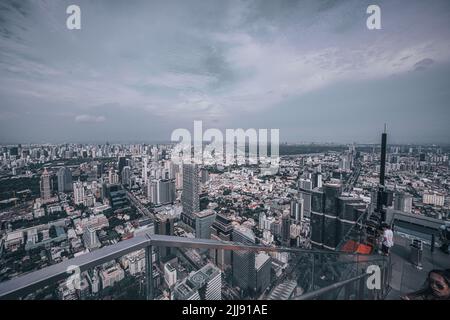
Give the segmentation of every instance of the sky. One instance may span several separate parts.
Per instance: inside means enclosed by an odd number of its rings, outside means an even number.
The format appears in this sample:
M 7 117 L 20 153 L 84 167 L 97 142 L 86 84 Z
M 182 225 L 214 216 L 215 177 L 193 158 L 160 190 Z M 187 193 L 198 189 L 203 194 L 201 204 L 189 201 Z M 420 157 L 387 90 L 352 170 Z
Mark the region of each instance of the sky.
M 169 141 L 172 131 L 178 128 L 193 130 L 193 120 L 203 120 L 203 128 L 234 129 L 279 129 L 281 142 L 301 142 L 376 143 L 386 122 L 391 143 L 448 143 L 450 135 L 450 1 L 361 0 L 347 1 L 262 1 L 209 0 L 151 1 L 79 1 L 19 1 L 1 0 L 0 5 L 0 143 L 119 142 L 142 142 Z M 69 30 L 66 26 L 66 7 L 76 3 L 81 9 L 81 30 Z M 381 9 L 381 30 L 368 30 L 366 7 L 376 3 Z

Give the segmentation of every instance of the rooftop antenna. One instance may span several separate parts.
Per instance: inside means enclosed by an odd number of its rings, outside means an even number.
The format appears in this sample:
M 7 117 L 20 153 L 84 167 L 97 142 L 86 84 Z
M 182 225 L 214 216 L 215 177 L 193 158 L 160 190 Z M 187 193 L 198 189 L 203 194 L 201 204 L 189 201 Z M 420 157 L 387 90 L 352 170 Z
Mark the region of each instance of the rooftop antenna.
M 380 172 L 379 184 L 379 188 L 377 198 L 377 206 L 376 210 L 380 215 L 380 222 L 384 222 L 386 217 L 385 216 L 385 212 L 383 208 L 384 199 L 386 195 L 385 192 L 385 176 L 386 154 L 387 135 L 386 130 L 386 122 L 384 125 L 384 132 L 382 133 L 381 148 Z

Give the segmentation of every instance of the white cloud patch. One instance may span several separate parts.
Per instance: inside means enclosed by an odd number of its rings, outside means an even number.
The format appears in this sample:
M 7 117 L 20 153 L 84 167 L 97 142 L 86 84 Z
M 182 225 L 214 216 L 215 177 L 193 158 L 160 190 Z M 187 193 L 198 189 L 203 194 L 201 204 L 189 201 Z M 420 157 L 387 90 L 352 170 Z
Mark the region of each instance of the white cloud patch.
M 75 122 L 80 123 L 100 123 L 105 121 L 107 119 L 103 116 L 97 116 L 85 114 L 81 114 L 83 115 L 77 115 L 75 118 Z
M 432 68 L 450 61 L 450 32 L 449 7 L 446 1 L 425 2 L 421 1 L 410 1 L 407 6 L 399 2 L 381 1 L 383 30 L 367 31 L 364 1 L 329 2 L 325 4 L 310 0 L 298 2 L 258 1 L 176 1 L 167 3 L 163 1 L 137 1 L 132 6 L 118 2 L 100 1 L 78 1 L 82 11 L 82 30 L 75 32 L 65 28 L 65 3 L 48 0 L 19 2 L 13 5 L 8 1 L 1 2 L 0 15 L 0 96 L 8 97 L 10 101 L 26 99 L 35 101 L 27 107 L 37 109 L 51 105 L 60 106 L 74 114 L 76 123 L 99 123 L 107 120 L 102 116 L 95 116 L 95 106 L 113 104 L 126 111 L 139 109 L 150 116 L 155 115 L 169 123 L 190 119 L 213 120 L 241 120 L 242 115 L 257 115 L 313 91 L 319 91 L 347 81 L 365 81 L 388 78 L 394 75 Z M 17 5 L 26 15 L 18 14 Z M 108 120 L 112 123 L 113 115 L 108 114 Z

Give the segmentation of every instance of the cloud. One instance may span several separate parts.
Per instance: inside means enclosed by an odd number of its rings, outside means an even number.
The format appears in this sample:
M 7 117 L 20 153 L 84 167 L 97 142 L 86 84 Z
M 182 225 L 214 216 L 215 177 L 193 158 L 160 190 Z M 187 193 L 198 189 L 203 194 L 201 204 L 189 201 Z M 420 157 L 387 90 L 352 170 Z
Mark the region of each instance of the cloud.
M 426 59 L 423 59 L 414 64 L 414 70 L 416 71 L 420 71 L 425 69 L 432 65 L 434 62 L 434 60 L 429 58 L 424 58 Z
M 97 116 L 85 114 L 83 114 L 75 117 L 75 122 L 80 123 L 100 123 L 105 121 L 107 119 L 103 116 Z
M 109 126 L 121 112 L 135 112 L 158 120 L 154 127 L 163 123 L 168 126 L 197 119 L 232 123 L 246 117 L 250 120 L 273 110 L 280 110 L 294 99 L 300 99 L 313 92 L 327 92 L 331 87 L 347 82 L 365 82 L 385 79 L 450 61 L 448 5 L 446 1 L 427 3 L 412 0 L 407 7 L 398 2 L 381 0 L 383 30 L 369 31 L 366 27 L 366 2 L 358 0 L 320 4 L 316 0 L 294 1 L 169 1 L 135 1 L 132 7 L 118 2 L 79 0 L 82 11 L 82 30 L 74 32 L 65 28 L 65 2 L 41 1 L 24 1 L 19 11 L 11 0 L 0 3 L 0 97 L 25 105 L 24 109 L 44 109 L 51 106 L 70 112 L 76 123 L 100 123 L 107 119 L 91 114 L 107 114 Z M 111 112 L 98 111 L 94 106 L 112 104 L 119 106 Z M 48 116 L 55 116 L 55 112 L 48 111 Z

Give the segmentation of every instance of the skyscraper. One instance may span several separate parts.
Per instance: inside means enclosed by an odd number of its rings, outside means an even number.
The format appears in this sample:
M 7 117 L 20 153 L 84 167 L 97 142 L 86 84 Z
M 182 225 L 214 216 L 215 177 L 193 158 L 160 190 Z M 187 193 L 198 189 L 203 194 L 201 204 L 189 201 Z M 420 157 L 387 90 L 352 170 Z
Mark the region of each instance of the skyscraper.
M 126 165 L 127 161 L 126 162 L 126 157 L 122 156 L 121 155 L 118 159 L 118 171 L 120 175 L 123 169 Z
M 57 174 L 58 186 L 58 192 L 68 192 L 72 191 L 72 175 L 70 170 L 66 167 L 61 167 L 63 168 L 60 168 Z
M 262 253 L 257 254 L 255 258 L 255 276 L 254 291 L 258 294 L 262 293 L 269 287 L 271 278 L 271 257 L 266 253 L 260 252 Z
M 146 184 L 148 180 L 148 157 L 146 156 L 143 157 L 142 170 L 142 177 L 144 184 Z
M 166 204 L 171 203 L 175 201 L 175 181 L 173 180 L 166 179 L 162 180 L 158 180 L 157 185 L 158 194 L 157 195 L 157 203 L 160 204 Z
M 322 174 L 319 172 L 317 172 L 313 174 L 313 188 L 321 188 L 322 186 Z
M 253 288 L 254 283 L 255 271 L 255 253 L 250 251 L 241 250 L 233 251 L 232 273 L 233 279 L 233 285 L 237 286 L 243 291 L 247 292 L 251 292 Z M 255 236 L 251 230 L 243 226 L 235 226 L 232 233 L 232 240 L 240 243 L 246 245 L 255 245 Z
M 199 194 L 199 170 L 197 164 L 183 164 L 183 183 L 182 202 L 183 212 L 181 216 L 183 222 L 189 225 L 193 228 L 195 228 L 194 213 L 200 211 Z
M 290 218 L 296 222 L 294 223 L 296 223 L 300 222 L 303 218 L 304 214 L 304 199 L 298 198 L 294 198 L 296 199 L 292 199 L 290 205 Z
M 174 226 L 175 218 L 173 215 L 165 213 L 159 213 L 155 215 L 155 234 L 164 235 L 173 235 L 174 233 Z M 160 247 L 159 250 L 160 259 L 164 260 L 164 258 L 170 255 L 172 251 L 171 252 L 171 248 L 167 247 Z
M 324 215 L 323 244 L 324 248 L 332 250 L 335 250 L 337 245 L 338 239 L 337 235 L 338 225 L 338 220 L 337 218 L 339 210 L 339 198 L 341 194 L 342 190 L 342 184 L 329 184 L 324 185 L 323 189 L 325 198 Z
M 412 196 L 406 193 L 402 192 L 397 192 L 396 194 L 395 192 L 394 209 L 396 210 L 403 211 L 401 212 L 411 213 L 412 209 Z
M 231 241 L 232 237 L 232 232 L 233 228 L 230 219 L 225 216 L 221 214 L 217 214 L 213 223 L 211 227 L 211 239 L 215 240 L 224 241 Z M 211 249 L 210 252 L 210 256 L 213 262 L 222 270 L 224 270 L 231 266 L 231 250 Z
M 211 233 L 211 227 L 215 219 L 216 215 L 215 211 L 210 209 L 206 209 L 196 213 L 194 213 L 195 219 L 195 234 L 196 238 L 206 239 L 210 239 Z
M 108 176 L 109 180 L 109 183 L 112 184 L 118 184 L 119 182 L 119 175 L 114 171 L 116 170 L 110 169 Z
M 206 184 L 209 180 L 209 171 L 205 168 L 204 167 L 201 171 L 201 182 L 202 184 Z
M 121 172 L 121 181 L 123 185 L 127 186 L 131 186 L 131 168 L 128 166 L 124 166 Z
M 291 223 L 290 214 L 288 210 L 287 209 L 284 213 L 283 211 L 282 220 L 282 242 L 284 246 L 289 246 L 290 244 L 290 227 Z
M 304 216 L 309 217 L 310 217 L 311 211 L 311 196 L 312 190 L 302 189 L 304 188 L 299 188 L 298 198 L 303 200 L 303 212 Z
M 41 176 L 40 183 L 40 193 L 42 200 L 46 201 L 50 199 L 51 197 L 50 178 L 50 176 L 46 168 L 45 168 Z
M 147 193 L 149 201 L 155 205 L 162 205 L 171 203 L 175 201 L 175 197 L 176 193 L 174 180 L 166 180 L 168 179 L 163 180 L 159 179 L 155 180 L 156 179 L 149 181 L 148 186 Z
M 315 246 L 322 247 L 323 243 L 323 237 L 324 215 L 324 209 L 325 199 L 323 191 L 318 189 L 312 190 L 311 209 L 311 243 Z
M 74 203 L 76 205 L 84 204 L 85 195 L 83 183 L 78 181 L 74 183 L 73 184 Z

